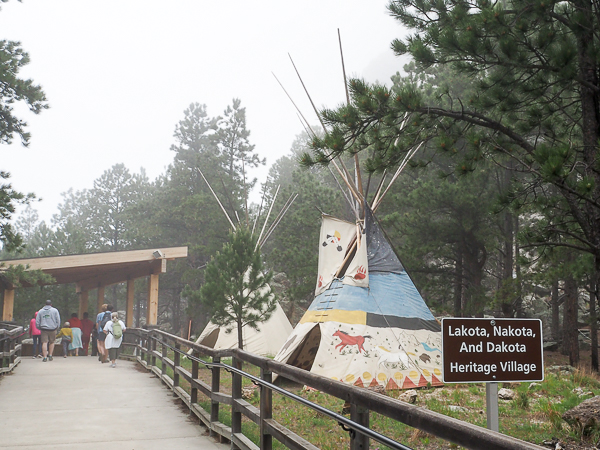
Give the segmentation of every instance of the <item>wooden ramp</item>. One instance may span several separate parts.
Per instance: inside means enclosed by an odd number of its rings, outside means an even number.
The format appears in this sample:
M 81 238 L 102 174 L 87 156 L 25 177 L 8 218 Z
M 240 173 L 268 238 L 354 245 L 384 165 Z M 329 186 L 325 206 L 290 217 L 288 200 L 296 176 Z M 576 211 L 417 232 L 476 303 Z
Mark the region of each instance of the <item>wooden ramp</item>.
M 229 445 L 219 444 L 207 436 L 206 429 L 194 422 L 159 380 L 133 362 L 118 361 L 116 369 L 107 364 L 100 364 L 96 357 L 55 357 L 53 361 L 44 362 L 40 359 L 24 358 L 11 374 L 0 378 L 0 447 L 4 449 L 98 449 L 159 450 L 170 449 L 221 450 L 228 449 Z

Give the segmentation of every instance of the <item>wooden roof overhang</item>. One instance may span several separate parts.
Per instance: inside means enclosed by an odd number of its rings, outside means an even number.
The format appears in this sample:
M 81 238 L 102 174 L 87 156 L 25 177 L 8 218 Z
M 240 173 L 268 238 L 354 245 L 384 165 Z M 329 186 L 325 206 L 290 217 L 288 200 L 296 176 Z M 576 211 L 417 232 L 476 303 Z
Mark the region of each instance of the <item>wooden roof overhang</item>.
M 0 270 L 0 282 L 4 289 L 14 289 L 15 287 L 7 278 L 1 275 L 1 271 L 6 270 L 7 267 L 21 265 L 26 267 L 30 270 L 40 270 L 53 277 L 55 281 L 48 284 L 65 284 L 76 283 L 79 291 L 85 291 L 147 276 L 166 272 L 166 261 L 188 257 L 188 247 L 169 247 L 139 250 L 97 253 L 9 260 L 0 261 L 3 266 Z M 21 286 L 28 286 L 24 281 Z

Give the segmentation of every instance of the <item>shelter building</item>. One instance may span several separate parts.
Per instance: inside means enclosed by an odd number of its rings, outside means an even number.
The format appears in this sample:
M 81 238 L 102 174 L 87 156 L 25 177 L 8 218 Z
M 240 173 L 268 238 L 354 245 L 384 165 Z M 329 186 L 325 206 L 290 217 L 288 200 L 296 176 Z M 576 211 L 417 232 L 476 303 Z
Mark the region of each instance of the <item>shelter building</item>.
M 146 277 L 148 281 L 147 312 L 146 324 L 156 326 L 158 315 L 159 274 L 166 272 L 167 261 L 188 257 L 188 247 L 169 247 L 139 250 L 97 253 L 20 259 L 0 261 L 0 288 L 3 294 L 2 321 L 13 321 L 15 288 L 32 286 L 23 280 L 13 283 L 6 275 L 6 269 L 12 266 L 22 266 L 29 270 L 40 270 L 54 279 L 50 284 L 54 285 L 75 283 L 79 301 L 79 316 L 81 317 L 88 307 L 89 290 L 97 289 L 98 311 L 104 302 L 105 286 L 127 282 L 126 299 L 126 327 L 133 326 L 134 283 L 135 279 Z

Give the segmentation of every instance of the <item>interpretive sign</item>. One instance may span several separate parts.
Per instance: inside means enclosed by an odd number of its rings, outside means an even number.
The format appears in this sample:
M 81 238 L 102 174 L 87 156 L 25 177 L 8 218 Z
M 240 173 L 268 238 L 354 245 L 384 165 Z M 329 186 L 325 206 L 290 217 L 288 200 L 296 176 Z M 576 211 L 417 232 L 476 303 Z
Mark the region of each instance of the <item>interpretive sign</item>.
M 488 319 L 466 318 L 443 318 L 442 326 L 443 382 L 448 383 L 507 382 L 530 381 L 542 381 L 544 376 L 543 359 L 542 325 L 540 319 Z

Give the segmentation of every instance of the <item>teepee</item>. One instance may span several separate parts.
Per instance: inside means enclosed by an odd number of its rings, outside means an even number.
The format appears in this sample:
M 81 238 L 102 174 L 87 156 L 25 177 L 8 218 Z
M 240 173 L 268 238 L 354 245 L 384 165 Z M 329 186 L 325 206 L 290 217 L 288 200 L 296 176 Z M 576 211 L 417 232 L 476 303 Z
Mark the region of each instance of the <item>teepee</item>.
M 428 385 L 440 385 L 442 377 L 441 344 L 441 328 L 424 301 L 374 219 L 368 208 L 364 227 L 357 232 L 355 224 L 324 216 L 322 220 L 319 261 L 319 270 L 315 299 L 276 356 L 275 360 L 299 367 L 314 373 L 358 386 L 383 386 L 386 390 L 412 388 Z
M 420 148 L 421 143 L 409 150 L 385 189 L 385 171 L 371 204 L 367 204 L 368 193 L 363 191 L 358 155 L 354 154 L 354 178 L 342 159 L 328 158 L 339 178 L 331 171 L 340 187 L 355 216 L 355 223 L 346 222 L 323 214 L 319 246 L 318 276 L 314 300 L 274 359 L 345 383 L 363 387 L 381 386 L 387 390 L 402 389 L 442 384 L 441 327 L 429 309 L 374 218 L 374 214 L 392 185 L 410 160 Z M 298 109 L 307 130 L 316 135 Z M 326 127 L 315 107 L 315 111 L 326 133 Z M 344 84 L 347 86 L 344 68 Z
M 274 356 L 285 342 L 291 333 L 293 328 L 282 308 L 278 302 L 277 307 L 268 320 L 260 324 L 259 331 L 248 326 L 242 327 L 243 343 L 244 350 L 262 356 Z M 234 324 L 231 332 L 211 322 L 210 321 L 196 341 L 196 343 L 212 348 L 219 349 L 232 349 L 238 347 L 237 332 L 237 328 Z
M 258 330 L 246 325 L 242 327 L 243 350 L 262 356 L 274 356 L 285 342 L 293 328 L 281 306 L 277 301 L 276 309 L 267 320 L 259 324 Z M 209 322 L 195 342 L 214 349 L 232 349 L 238 347 L 238 335 L 236 323 L 226 327 Z M 297 197 L 297 194 L 292 195 L 285 204 L 270 226 L 266 228 L 271 212 L 279 191 L 278 187 L 257 240 L 257 248 L 262 247 L 273 231 Z M 205 181 L 229 222 L 235 232 L 236 227 L 212 188 L 202 173 L 200 172 Z M 253 234 L 260 214 L 260 210 L 253 227 Z

